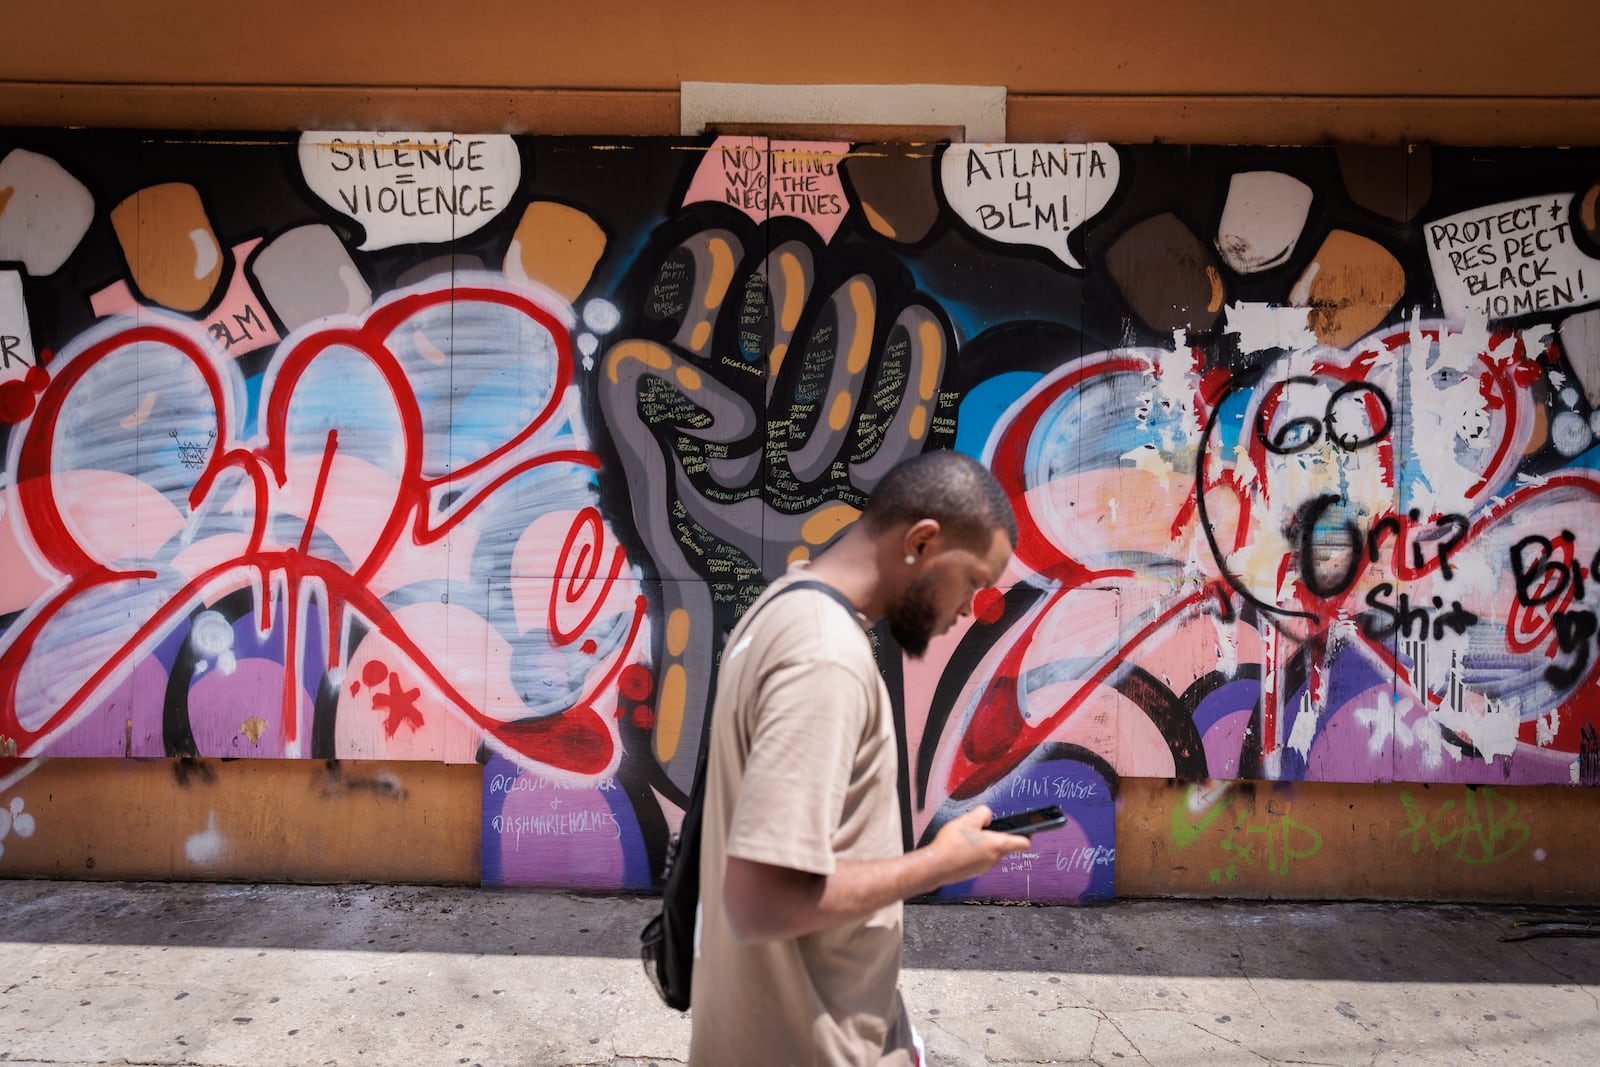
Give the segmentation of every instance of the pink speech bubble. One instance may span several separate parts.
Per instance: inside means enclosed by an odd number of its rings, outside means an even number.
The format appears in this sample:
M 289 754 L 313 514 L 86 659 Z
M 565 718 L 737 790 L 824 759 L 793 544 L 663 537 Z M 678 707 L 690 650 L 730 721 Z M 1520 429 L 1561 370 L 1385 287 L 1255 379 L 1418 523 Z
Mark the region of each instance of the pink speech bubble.
M 798 218 L 811 225 L 826 242 L 836 233 L 850 206 L 839 177 L 839 165 L 848 153 L 849 142 L 773 141 L 757 136 L 720 136 L 705 154 L 685 197 L 684 204 L 711 201 L 734 206 L 759 223 L 782 214 Z

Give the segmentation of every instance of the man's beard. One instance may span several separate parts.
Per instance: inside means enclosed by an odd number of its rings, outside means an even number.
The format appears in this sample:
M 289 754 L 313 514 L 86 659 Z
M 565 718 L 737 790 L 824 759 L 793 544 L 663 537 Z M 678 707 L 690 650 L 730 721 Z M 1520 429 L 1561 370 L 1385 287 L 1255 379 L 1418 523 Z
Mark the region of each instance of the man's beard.
M 887 616 L 890 632 L 905 653 L 913 658 L 920 658 L 925 652 L 939 622 L 937 604 L 933 593 L 935 584 L 932 576 L 925 574 L 912 582 L 898 602 L 890 606 Z

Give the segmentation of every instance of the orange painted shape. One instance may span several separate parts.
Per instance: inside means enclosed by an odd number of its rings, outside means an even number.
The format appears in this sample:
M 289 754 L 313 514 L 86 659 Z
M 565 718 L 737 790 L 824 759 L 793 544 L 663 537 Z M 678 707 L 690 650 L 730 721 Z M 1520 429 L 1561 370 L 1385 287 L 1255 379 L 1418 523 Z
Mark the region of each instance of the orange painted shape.
M 1307 321 L 1321 344 L 1343 348 L 1359 340 L 1382 322 L 1404 294 L 1406 281 L 1403 267 L 1390 251 L 1371 239 L 1347 231 L 1335 230 L 1328 235 L 1292 291 L 1292 304 L 1312 308 Z
M 199 311 L 210 301 L 222 273 L 223 252 L 195 188 L 185 183 L 166 183 L 146 187 L 125 199 L 111 211 L 111 221 L 136 285 L 147 299 L 170 309 L 188 313 Z
M 578 209 L 549 201 L 536 201 L 526 206 L 505 257 L 506 274 L 543 284 L 561 295 L 569 304 L 576 302 L 588 284 L 607 244 L 605 233 L 589 214 Z
M 656 757 L 663 763 L 667 763 L 675 756 L 681 740 L 687 692 L 687 673 L 681 664 L 672 664 L 665 672 L 661 682 L 660 694 L 657 706 L 657 723 L 655 737 Z

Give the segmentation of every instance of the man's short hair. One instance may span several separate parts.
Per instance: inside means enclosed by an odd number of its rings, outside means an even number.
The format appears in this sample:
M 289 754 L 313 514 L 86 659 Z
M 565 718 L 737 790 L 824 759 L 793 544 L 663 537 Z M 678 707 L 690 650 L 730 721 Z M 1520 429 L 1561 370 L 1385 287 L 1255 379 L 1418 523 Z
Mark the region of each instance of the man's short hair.
M 897 464 L 882 478 L 872 492 L 861 519 L 874 534 L 901 524 L 911 524 L 926 518 L 937 521 L 946 537 L 968 547 L 986 550 L 995 530 L 1004 530 L 1014 547 L 1018 534 L 1013 508 L 1002 487 L 987 468 L 967 455 L 945 449 L 923 453 Z

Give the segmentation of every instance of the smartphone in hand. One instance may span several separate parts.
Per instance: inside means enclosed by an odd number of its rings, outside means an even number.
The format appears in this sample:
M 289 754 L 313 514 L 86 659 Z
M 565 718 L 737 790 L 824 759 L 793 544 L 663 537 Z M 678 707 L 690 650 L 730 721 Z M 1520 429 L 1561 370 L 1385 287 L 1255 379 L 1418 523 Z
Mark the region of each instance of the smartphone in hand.
M 1066 818 L 1061 808 L 1056 805 L 1049 805 L 1038 809 L 994 818 L 984 829 L 992 831 L 1026 836 L 1043 831 L 1058 828 L 1066 824 Z

